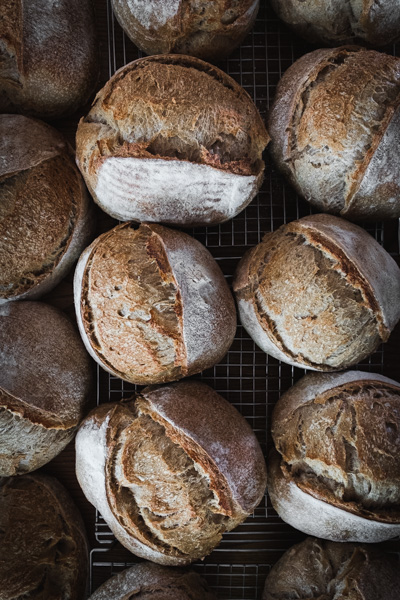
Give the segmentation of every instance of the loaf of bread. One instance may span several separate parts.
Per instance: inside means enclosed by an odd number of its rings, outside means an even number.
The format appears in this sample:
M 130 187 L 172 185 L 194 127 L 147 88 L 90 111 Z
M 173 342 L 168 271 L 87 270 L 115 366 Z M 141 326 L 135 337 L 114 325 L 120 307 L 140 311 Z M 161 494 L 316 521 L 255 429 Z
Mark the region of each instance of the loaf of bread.
M 84 415 L 92 384 L 91 362 L 78 334 L 72 324 L 62 312 L 48 305 L 38 302 L 17 302 L 0 305 L 0 476 L 16 475 L 37 469 L 62 451 L 73 437 L 77 427 Z
M 400 143 L 400 58 L 356 47 L 340 47 L 342 48 L 318 50 L 302 57 L 287 70 L 279 84 L 269 117 L 269 128 L 272 140 L 271 151 L 277 165 L 303 197 L 323 211 L 339 214 L 353 220 L 400 217 L 400 165 L 396 154 Z
M 259 0 L 181 0 L 168 0 L 170 1 L 148 0 L 144 2 L 133 2 L 129 0 L 112 0 L 114 13 L 125 32 L 136 45 L 147 54 L 175 53 L 195 56 L 204 60 L 219 61 L 229 55 L 243 40 L 254 24 L 259 6 Z
M 3 0 L 0 4 L 0 21 L 2 25 L 0 33 L 0 112 L 19 112 L 46 119 L 51 119 L 71 114 L 87 101 L 94 89 L 98 76 L 98 52 L 95 30 L 92 0 L 59 0 L 52 2 L 45 0 Z
M 99 511 L 119 541 L 134 554 L 158 563 L 168 565 L 184 565 L 207 555 L 218 545 L 224 532 L 229 531 L 245 520 L 263 498 L 266 482 L 266 470 L 263 455 L 254 433 L 246 421 L 231 404 L 205 384 L 193 381 L 186 381 L 170 385 L 145 388 L 135 400 L 105 404 L 92 411 L 83 422 L 76 437 L 76 471 L 78 480 L 87 498 Z
M 305 533 L 336 541 L 379 542 L 400 534 L 400 384 L 379 374 L 351 371 L 337 374 L 308 374 L 278 400 L 272 418 L 272 434 L 276 449 L 270 458 L 269 469 L 269 492 L 273 506 L 284 520 Z
M 9 300 L 37 298 L 55 287 L 67 273 L 89 241 L 93 228 L 93 210 L 81 175 L 75 164 L 73 151 L 59 132 L 44 123 L 18 115 L 0 115 L 0 304 Z
M 179 379 L 199 372 L 214 365 L 222 359 L 232 343 L 236 329 L 236 313 L 233 299 L 220 268 L 206 248 L 196 240 L 184 233 L 153 224 L 142 224 L 138 229 L 129 223 L 118 226 L 96 239 L 84 252 L 79 260 L 74 279 L 75 304 L 78 323 L 83 340 L 89 353 L 101 366 L 112 374 L 137 384 L 162 383 Z
M 326 0 L 322 1 L 308 0 L 270 0 L 271 4 L 278 15 L 282 19 L 297 33 L 309 41 L 333 46 L 347 43 L 351 43 L 355 40 L 365 42 L 373 46 L 384 46 L 396 42 L 400 37 L 400 5 L 399 0 L 384 0 L 383 2 L 375 0 Z
M 344 369 L 362 360 L 375 350 L 381 341 L 386 341 L 400 317 L 400 270 L 390 255 L 363 229 L 335 216 L 321 214 L 309 216 L 282 226 L 277 231 L 266 235 L 260 244 L 249 251 L 239 263 L 234 284 L 242 324 L 260 348 L 276 358 L 292 365 L 313 370 L 331 371 Z
M 28 599 L 33 600 L 82 600 L 85 594 L 88 572 L 88 546 L 82 518 L 65 489 L 55 478 L 36 473 L 13 478 L 1 479 L 0 486 L 0 600 Z
M 329 542 L 312 538 L 308 538 L 287 551 L 271 570 L 266 581 L 262 600 L 285 600 L 289 598 L 331 600 L 399 600 L 400 572 L 398 559 L 383 552 L 380 548 L 363 545 Z
M 89 114 L 81 120 L 77 132 L 77 161 L 93 198 L 105 212 L 120 220 L 148 221 L 184 225 L 203 225 L 219 223 L 232 218 L 246 206 L 256 194 L 262 182 L 264 167 L 262 152 L 269 140 L 264 124 L 250 96 L 232 79 L 221 70 L 196 58 L 178 55 L 160 55 L 135 61 L 121 68 L 97 95 Z
M 205 580 L 193 571 L 185 571 L 181 569 L 173 569 L 148 562 L 142 562 L 116 575 L 107 581 L 91 595 L 89 600 L 127 600 L 127 598 L 136 597 L 140 600 L 140 596 L 149 600 L 216 600 L 215 596 L 209 589 Z

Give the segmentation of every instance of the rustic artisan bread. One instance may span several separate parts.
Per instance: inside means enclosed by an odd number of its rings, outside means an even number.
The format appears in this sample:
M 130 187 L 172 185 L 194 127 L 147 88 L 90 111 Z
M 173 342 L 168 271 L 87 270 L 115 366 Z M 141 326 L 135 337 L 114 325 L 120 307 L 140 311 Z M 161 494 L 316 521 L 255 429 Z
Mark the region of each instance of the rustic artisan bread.
M 229 55 L 241 42 L 254 25 L 259 7 L 259 0 L 182 0 L 171 0 L 167 3 L 156 0 L 148 0 L 144 3 L 127 0 L 112 0 L 114 13 L 125 32 L 139 48 L 148 54 L 175 53 L 195 56 L 204 60 L 219 61 Z
M 94 90 L 98 75 L 98 53 L 92 4 L 91 0 L 59 0 L 53 3 L 46 0 L 3 0 L 0 4 L 0 20 L 2 24 L 0 35 L 0 112 L 20 112 L 47 119 L 59 117 L 71 114 L 87 101 Z
M 87 498 L 99 511 L 119 541 L 134 554 L 161 564 L 172 565 L 183 565 L 208 555 L 220 541 L 223 533 L 232 530 L 250 514 L 263 498 L 266 482 L 266 469 L 261 449 L 253 432 L 248 424 L 232 405 L 202 382 L 184 381 L 172 385 L 146 388 L 137 397 L 136 402 L 128 401 L 103 405 L 91 412 L 81 425 L 76 438 L 76 471 L 78 480 Z
M 36 298 L 51 290 L 67 273 L 89 241 L 93 225 L 93 212 L 83 180 L 75 164 L 73 152 L 59 132 L 44 123 L 18 115 L 0 115 L 0 303 L 23 298 Z
M 302 57 L 288 69 L 279 83 L 276 96 L 270 111 L 269 126 L 272 140 L 271 149 L 275 162 L 302 196 L 323 211 L 335 213 L 354 219 L 400 217 L 400 166 L 397 160 L 397 149 L 400 143 L 400 59 L 385 54 L 354 47 L 318 50 Z
M 181 569 L 173 569 L 148 562 L 142 562 L 114 576 L 106 582 L 91 595 L 89 600 L 125 600 L 134 596 L 135 600 L 145 599 L 150 600 L 216 600 L 215 596 L 209 589 L 205 580 L 193 571 L 185 571 Z
M 89 114 L 81 120 L 77 132 L 77 161 L 93 198 L 105 212 L 120 220 L 146 221 L 185 225 L 201 225 L 219 223 L 233 217 L 251 201 L 262 182 L 264 166 L 261 156 L 269 138 L 257 109 L 248 94 L 232 79 L 219 69 L 192 57 L 176 55 L 162 55 L 134 61 L 120 69 L 97 95 Z
M 38 468 L 49 461 L 61 451 L 73 437 L 77 427 L 83 416 L 92 381 L 90 360 L 75 328 L 61 311 L 43 303 L 35 302 L 19 302 L 0 305 L 0 476 L 21 474 Z
M 220 268 L 206 248 L 187 234 L 153 224 L 143 224 L 138 228 L 127 222 L 98 237 L 84 252 L 77 265 L 74 282 L 75 307 L 79 328 L 87 350 L 101 366 L 112 374 L 137 384 L 161 383 L 176 380 L 199 372 L 219 362 L 229 349 L 236 331 L 236 313 L 233 299 Z
M 331 371 L 344 369 L 362 360 L 375 350 L 381 341 L 386 341 L 400 316 L 400 271 L 394 260 L 365 230 L 338 217 L 322 214 L 309 216 L 282 226 L 277 231 L 265 235 L 261 243 L 249 251 L 239 263 L 234 284 L 242 324 L 260 348 L 272 356 L 292 365 L 313 370 Z
M 354 42 L 354 40 L 366 42 L 374 46 L 385 46 L 398 40 L 400 36 L 400 0 L 386 0 L 382 2 L 375 0 L 333 0 L 326 1 L 304 0 L 270 0 L 271 4 L 278 15 L 282 19 L 297 33 L 311 42 L 319 42 L 329 45 L 337 45 Z
M 83 600 L 85 592 L 88 569 L 88 547 L 82 518 L 65 489 L 55 478 L 36 473 L 13 478 L 2 479 L 0 483 L 0 600 L 13 600 L 27 598 L 32 600 Z
M 289 598 L 306 599 L 317 598 L 321 600 L 339 599 L 354 600 L 397 600 L 399 596 L 400 582 L 400 572 L 398 559 L 383 552 L 380 548 L 363 545 L 329 542 L 308 537 L 306 540 L 290 548 L 274 566 L 267 577 L 262 600 L 285 600 Z
M 338 374 L 308 374 L 281 397 L 275 408 L 272 419 L 272 434 L 277 452 L 273 453 L 269 466 L 269 492 L 273 506 L 284 520 L 305 533 L 336 541 L 378 542 L 400 534 L 400 384 L 378 374 L 351 371 Z

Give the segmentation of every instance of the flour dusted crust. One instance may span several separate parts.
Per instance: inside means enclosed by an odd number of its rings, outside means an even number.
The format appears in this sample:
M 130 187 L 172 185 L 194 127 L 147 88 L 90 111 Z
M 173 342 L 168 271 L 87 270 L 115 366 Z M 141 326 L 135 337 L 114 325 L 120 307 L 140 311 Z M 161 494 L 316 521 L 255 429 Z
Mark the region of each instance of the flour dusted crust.
M 379 542 L 400 534 L 400 473 L 398 461 L 400 420 L 400 384 L 378 374 L 351 371 L 341 374 L 308 374 L 279 399 L 273 414 L 272 433 L 276 449 L 270 457 L 269 468 L 269 491 L 273 505 L 284 520 L 305 533 L 336 541 Z
M 161 564 L 172 565 L 183 565 L 208 555 L 219 542 L 223 533 L 234 528 L 250 514 L 263 498 L 266 482 L 266 469 L 261 449 L 249 425 L 231 405 L 205 384 L 189 381 L 161 387 L 146 388 L 135 400 L 104 405 L 93 411 L 83 422 L 76 438 L 76 469 L 78 480 L 89 501 L 94 504 L 122 544 L 135 554 Z
M 91 595 L 89 600 L 125 600 L 128 594 L 134 594 L 138 600 L 145 597 L 151 600 L 216 600 L 215 596 L 209 589 L 205 580 L 193 571 L 186 571 L 179 569 L 171 569 L 148 562 L 142 562 L 118 574 L 107 581 Z
M 337 217 L 322 214 L 306 217 L 283 226 L 273 233 L 266 235 L 261 243 L 247 253 L 239 264 L 234 283 L 241 322 L 258 345 L 267 353 L 294 366 L 323 371 L 341 370 L 355 364 L 373 352 L 381 341 L 386 341 L 400 317 L 400 271 L 393 259 L 365 230 Z
M 398 0 L 386 0 L 382 3 L 378 0 L 271 0 L 271 4 L 278 15 L 282 19 L 300 35 L 311 42 L 327 44 L 333 46 L 353 42 L 354 40 L 367 42 L 373 46 L 385 46 L 395 42 L 399 39 L 400 23 L 400 4 Z
M 233 80 L 220 70 L 196 58 L 178 55 L 162 55 L 133 61 L 118 71 L 98 94 L 89 114 L 81 120 L 77 132 L 77 161 L 93 198 L 105 212 L 123 221 L 131 220 L 186 225 L 203 225 L 220 223 L 233 217 L 247 205 L 257 192 L 262 182 L 264 166 L 262 152 L 269 140 L 265 127 L 255 106 L 248 94 Z
M 328 50 L 318 50 L 302 57 L 287 70 L 280 83 L 269 115 L 269 128 L 272 139 L 271 150 L 276 163 L 302 196 L 323 211 L 335 213 L 355 220 L 360 219 L 392 218 L 400 216 L 400 170 L 395 158 L 400 139 L 400 59 L 391 56 L 357 47 L 342 47 Z
M 74 290 L 77 319 L 83 341 L 92 357 L 108 371 L 124 379 L 138 384 L 161 383 L 175 380 L 196 373 L 219 362 L 229 349 L 236 331 L 236 314 L 233 299 L 220 269 L 204 246 L 186 234 L 157 225 L 142 224 L 137 230 L 129 223 L 118 226 L 99 237 L 81 256 L 75 273 Z
M 45 123 L 19 115 L 0 115 L 1 140 L 0 145 L 0 304 L 13 300 L 37 298 L 53 289 L 66 275 L 90 239 L 93 228 L 93 212 L 83 180 L 75 164 L 73 151 L 59 132 Z
M 262 600 L 286 600 L 289 594 L 297 598 L 318 598 L 323 599 L 345 597 L 351 600 L 397 600 L 400 583 L 398 560 L 394 557 L 382 552 L 380 548 L 372 546 L 329 542 L 314 538 L 308 538 L 287 551 L 271 570 L 266 580 Z
M 192 0 L 148 0 L 144 2 L 140 0 L 112 0 L 113 10 L 121 26 L 136 45 L 148 54 L 175 53 L 192 55 L 204 60 L 219 61 L 229 55 L 241 42 L 254 25 L 259 7 L 259 0 Z
M 0 19 L 2 26 L 0 37 L 0 112 L 19 112 L 46 119 L 51 119 L 71 114 L 87 101 L 94 90 L 98 75 L 98 52 L 95 31 L 93 8 L 91 0 L 60 0 L 50 3 L 46 0 L 2 0 L 0 7 Z
M 28 597 L 33 600 L 58 600 L 62 598 L 66 600 L 81 600 L 85 595 L 88 572 L 88 546 L 82 518 L 65 489 L 55 478 L 36 473 L 13 478 L 2 479 L 0 483 L 0 529 L 1 533 L 0 560 L 1 600 L 11 600 Z
M 71 440 L 84 414 L 92 383 L 91 362 L 74 327 L 62 312 L 55 308 L 39 302 L 19 302 L 0 305 L 0 476 L 17 475 L 37 469 L 60 453 Z

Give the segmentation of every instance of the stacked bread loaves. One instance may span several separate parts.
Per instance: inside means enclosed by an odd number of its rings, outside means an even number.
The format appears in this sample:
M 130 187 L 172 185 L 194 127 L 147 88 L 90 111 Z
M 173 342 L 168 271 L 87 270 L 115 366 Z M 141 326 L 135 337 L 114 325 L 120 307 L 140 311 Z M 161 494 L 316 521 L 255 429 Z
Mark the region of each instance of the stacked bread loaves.
M 386 341 L 400 317 L 400 270 L 390 255 L 363 229 L 337 217 L 321 214 L 306 217 L 283 226 L 271 234 L 266 234 L 262 242 L 247 253 L 239 264 L 234 282 L 241 322 L 261 349 L 278 359 L 295 366 L 322 371 L 340 370 L 356 364 L 375 350 L 381 341 Z
M 91 412 L 81 425 L 76 438 L 76 471 L 79 482 L 87 498 L 100 512 L 119 541 L 133 553 L 161 564 L 170 565 L 184 565 L 209 554 L 220 541 L 223 533 L 234 528 L 246 518 L 260 502 L 264 494 L 266 482 L 266 471 L 262 451 L 251 428 L 233 406 L 205 384 L 192 381 L 187 381 L 165 386 L 145 388 L 134 401 L 104 404 Z
M 272 418 L 272 434 L 276 449 L 270 457 L 269 470 L 269 493 L 274 507 L 283 519 L 305 533 L 336 541 L 378 542 L 400 534 L 400 384 L 378 374 L 351 371 L 337 374 L 308 374 L 278 400 Z
M 23 298 L 36 298 L 54 288 L 67 273 L 88 242 L 93 229 L 93 214 L 83 180 L 75 164 L 73 151 L 60 133 L 45 123 L 18 115 L 0 115 L 0 303 Z
M 400 143 L 400 59 L 385 54 L 354 47 L 318 50 L 302 57 L 287 70 L 279 84 L 274 102 L 270 110 L 269 125 L 272 140 L 271 149 L 275 162 L 302 196 L 323 211 L 336 213 L 351 219 L 400 217 L 400 169 L 396 151 Z
M 264 124 L 250 96 L 232 79 L 221 70 L 195 58 L 179 55 L 162 55 L 134 61 L 121 68 L 98 94 L 89 114 L 81 120 L 77 132 L 77 161 L 93 198 L 105 212 L 118 219 L 157 222 L 184 225 L 203 225 L 219 223 L 232 218 L 250 202 L 261 185 L 264 168 L 262 153 L 269 140 Z

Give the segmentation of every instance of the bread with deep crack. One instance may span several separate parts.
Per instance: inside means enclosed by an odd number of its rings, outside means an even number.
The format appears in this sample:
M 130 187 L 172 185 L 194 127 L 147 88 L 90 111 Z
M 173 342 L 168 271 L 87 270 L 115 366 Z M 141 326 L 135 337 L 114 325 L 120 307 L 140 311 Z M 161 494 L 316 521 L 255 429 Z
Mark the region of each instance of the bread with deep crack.
M 332 215 L 320 214 L 308 216 L 283 226 L 274 232 L 265 235 L 261 243 L 249 251 L 239 263 L 234 283 L 241 322 L 259 347 L 276 358 L 298 367 L 322 371 L 340 370 L 356 364 L 373 352 L 382 341 L 386 341 L 400 317 L 400 270 L 391 256 L 364 229 Z
M 264 494 L 266 482 L 266 469 L 261 449 L 255 435 L 246 421 L 234 407 L 208 386 L 200 382 L 186 381 L 170 385 L 146 388 L 138 395 L 136 400 L 102 405 L 90 413 L 81 425 L 76 438 L 76 471 L 78 480 L 87 498 L 99 511 L 119 541 L 134 554 L 164 565 L 185 565 L 210 553 L 219 543 L 224 532 L 232 530 L 248 516 L 260 502 Z
M 273 506 L 284 520 L 305 533 L 336 541 L 379 542 L 400 534 L 400 464 L 398 459 L 400 448 L 400 384 L 378 374 L 351 371 L 337 374 L 308 374 L 280 398 L 275 408 L 272 419 L 272 434 L 276 449 L 270 457 L 269 468 L 269 492 Z
M 334 49 L 318 50 L 303 56 L 288 69 L 280 81 L 269 117 L 269 128 L 272 140 L 271 151 L 276 163 L 301 196 L 323 211 L 338 214 L 352 220 L 363 219 L 392 218 L 400 216 L 400 170 L 395 151 L 400 142 L 400 59 L 386 54 L 357 47 L 341 47 Z

